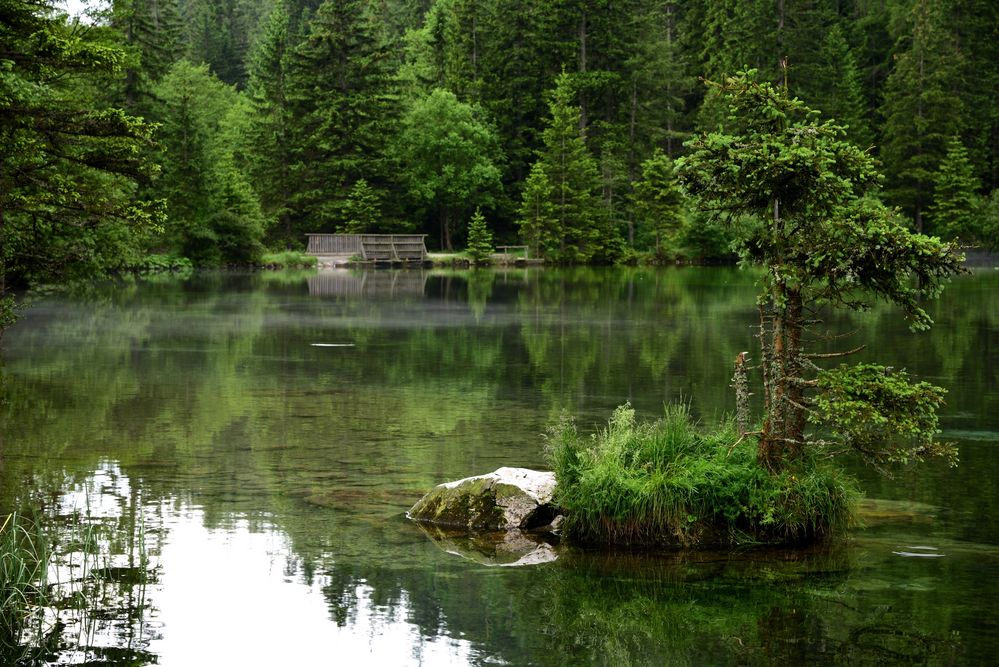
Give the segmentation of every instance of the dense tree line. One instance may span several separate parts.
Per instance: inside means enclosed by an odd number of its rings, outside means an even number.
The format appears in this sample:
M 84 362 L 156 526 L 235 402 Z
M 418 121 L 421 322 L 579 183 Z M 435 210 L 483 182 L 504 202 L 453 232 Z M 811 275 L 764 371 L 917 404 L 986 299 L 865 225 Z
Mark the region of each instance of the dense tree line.
M 463 248 L 471 215 L 479 209 L 497 242 L 520 240 L 555 262 L 615 261 L 644 252 L 659 258 L 707 258 L 728 254 L 728 233 L 708 215 L 695 213 L 678 191 L 671 161 L 686 153 L 685 141 L 728 123 L 726 104 L 701 83 L 747 68 L 847 126 L 847 139 L 877 158 L 886 177 L 880 198 L 901 209 L 917 230 L 993 247 L 999 235 L 999 106 L 992 93 L 999 88 L 999 5 L 985 0 L 691 0 L 685 2 L 529 0 L 325 0 L 117 0 L 81 21 L 63 14 L 48 0 L 0 0 L 0 161 L 0 210 L 6 285 L 59 279 L 74 266 L 88 273 L 134 266 L 150 253 L 173 253 L 206 264 L 249 263 L 265 248 L 301 248 L 309 232 L 412 231 L 429 234 L 429 247 Z

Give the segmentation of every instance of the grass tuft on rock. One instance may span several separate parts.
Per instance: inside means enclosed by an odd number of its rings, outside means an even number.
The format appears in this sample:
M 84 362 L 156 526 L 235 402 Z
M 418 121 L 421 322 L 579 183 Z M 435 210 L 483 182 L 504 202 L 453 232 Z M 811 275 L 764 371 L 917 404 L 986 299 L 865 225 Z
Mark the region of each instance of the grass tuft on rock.
M 588 437 L 579 434 L 572 419 L 563 416 L 546 434 L 546 456 L 557 478 L 556 503 L 567 513 L 562 533 L 571 541 L 582 544 L 601 544 L 651 546 L 711 546 L 762 543 L 797 543 L 821 539 L 847 526 L 852 520 L 859 493 L 854 479 L 827 461 L 806 458 L 797 465 L 774 475 L 759 466 L 751 439 L 736 444 L 740 438 L 732 424 L 712 433 L 701 433 L 685 406 L 668 405 L 661 420 L 637 424 L 634 410 L 627 404 L 616 409 L 606 428 Z

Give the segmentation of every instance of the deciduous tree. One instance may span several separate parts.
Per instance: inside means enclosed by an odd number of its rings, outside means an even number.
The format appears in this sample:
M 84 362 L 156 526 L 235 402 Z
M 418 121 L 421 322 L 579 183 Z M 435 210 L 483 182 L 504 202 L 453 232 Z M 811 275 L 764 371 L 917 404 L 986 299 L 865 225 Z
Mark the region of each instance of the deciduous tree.
M 402 178 L 414 200 L 434 212 L 439 225 L 441 246 L 450 251 L 454 246 L 455 226 L 473 206 L 493 206 L 502 190 L 501 171 L 504 161 L 495 132 L 483 118 L 481 110 L 459 101 L 452 92 L 436 88 L 424 99 L 416 102 L 403 117 L 395 151 L 402 168 Z
M 263 230 L 258 201 L 243 171 L 236 167 L 233 151 L 238 142 L 233 137 L 232 126 L 244 123 L 248 113 L 246 100 L 235 89 L 220 82 L 209 71 L 207 65 L 193 65 L 184 59 L 176 63 L 155 89 L 162 102 L 160 139 L 162 147 L 161 162 L 164 171 L 156 186 L 167 203 L 168 224 L 163 239 L 175 250 L 200 264 L 251 263 L 259 253 Z

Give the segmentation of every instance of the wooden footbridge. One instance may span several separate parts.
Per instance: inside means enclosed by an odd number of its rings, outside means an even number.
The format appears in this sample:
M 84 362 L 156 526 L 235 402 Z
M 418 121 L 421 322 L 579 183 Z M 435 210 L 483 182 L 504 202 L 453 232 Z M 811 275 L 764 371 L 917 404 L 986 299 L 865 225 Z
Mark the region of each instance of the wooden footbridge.
M 422 263 L 426 261 L 427 255 L 424 235 L 384 234 L 309 234 L 306 254 L 318 256 L 320 264 L 344 264 L 354 261 L 381 263 Z

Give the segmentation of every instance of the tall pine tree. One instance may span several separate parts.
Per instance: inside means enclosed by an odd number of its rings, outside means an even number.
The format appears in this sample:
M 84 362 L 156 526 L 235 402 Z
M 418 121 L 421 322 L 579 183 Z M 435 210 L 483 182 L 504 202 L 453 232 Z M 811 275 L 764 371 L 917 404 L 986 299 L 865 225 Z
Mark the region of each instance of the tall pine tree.
M 544 147 L 539 155 L 539 161 L 551 189 L 551 209 L 550 228 L 537 235 L 544 244 L 540 249 L 543 255 L 553 261 L 564 263 L 584 263 L 592 260 L 613 258 L 619 250 L 619 241 L 611 228 L 607 211 L 600 197 L 601 180 L 596 161 L 590 152 L 580 132 L 580 109 L 574 102 L 571 77 L 563 72 L 557 79 L 549 100 L 550 118 L 543 134 Z
M 929 231 L 945 238 L 960 238 L 965 241 L 972 240 L 976 235 L 976 220 L 981 204 L 977 191 L 979 187 L 967 150 L 958 137 L 952 137 L 947 146 L 947 152 L 933 176 L 933 201 L 928 210 Z
M 827 31 L 814 71 L 814 86 L 810 101 L 828 118 L 834 119 L 846 127 L 847 137 L 856 145 L 865 149 L 873 144 L 873 136 L 867 116 L 860 71 L 853 53 L 840 25 L 836 24 Z
M 120 100 L 131 111 L 147 116 L 155 104 L 152 94 L 152 88 L 184 53 L 183 19 L 179 0 L 114 0 L 111 6 L 110 23 L 120 34 L 131 56 L 121 85 Z
M 251 57 L 248 93 L 253 109 L 248 136 L 251 157 L 247 165 L 264 215 L 271 220 L 270 231 L 273 240 L 289 241 L 294 235 L 290 197 L 294 190 L 291 171 L 293 159 L 291 141 L 293 134 L 292 119 L 288 96 L 289 92 L 288 70 L 293 45 L 289 26 L 290 22 L 287 6 L 283 1 L 274 5 Z
M 924 224 L 923 218 L 932 193 L 932 175 L 943 158 L 950 137 L 961 133 L 964 123 L 964 110 L 958 91 L 961 72 L 961 54 L 946 26 L 940 0 L 917 0 L 907 18 L 907 30 L 899 39 L 901 49 L 896 58 L 894 68 L 888 78 L 882 112 L 885 120 L 882 129 L 882 158 L 887 175 L 886 193 L 892 203 L 900 206 L 913 218 L 917 231 L 922 231 Z
M 288 96 L 293 132 L 290 138 L 292 158 L 289 171 L 294 190 L 290 194 L 288 232 L 294 240 L 308 232 L 330 232 L 347 221 L 344 206 L 355 183 L 363 177 L 375 191 L 384 190 L 389 183 L 391 170 L 386 161 L 385 149 L 386 139 L 394 130 L 398 114 L 390 57 L 391 45 L 378 15 L 370 4 L 359 0 L 326 0 L 311 21 L 308 37 L 292 54 L 288 74 Z

